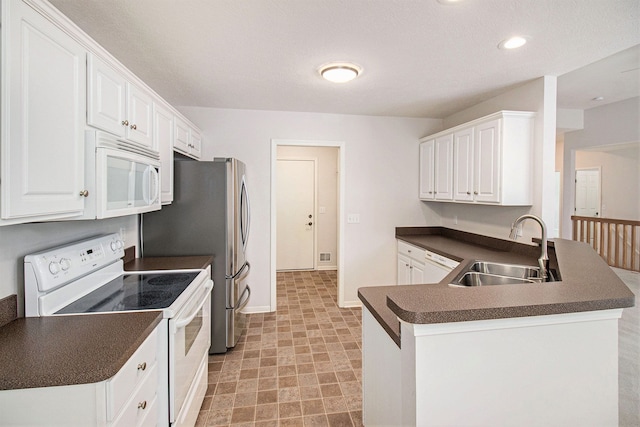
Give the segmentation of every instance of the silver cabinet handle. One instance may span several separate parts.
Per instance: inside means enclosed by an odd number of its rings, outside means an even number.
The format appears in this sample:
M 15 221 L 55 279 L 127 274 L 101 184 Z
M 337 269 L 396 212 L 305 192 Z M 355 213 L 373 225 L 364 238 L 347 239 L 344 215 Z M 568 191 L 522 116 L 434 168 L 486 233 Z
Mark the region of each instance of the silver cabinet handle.
M 124 120 L 120 123 L 124 126 L 128 126 L 129 124 L 128 120 Z
M 142 410 L 146 409 L 147 404 L 146 400 L 144 401 L 143 401 L 139 403 L 138 404 L 138 408 L 140 409 L 144 409 Z
M 140 370 L 144 371 L 145 370 L 147 366 L 146 362 L 142 362 L 144 363 L 138 364 L 137 369 Z
M 84 197 L 88 197 L 89 193 L 88 190 L 81 190 L 79 194 L 80 196 Z
M 129 127 L 134 130 L 138 129 L 137 128 L 137 125 L 135 124 L 133 124 Z

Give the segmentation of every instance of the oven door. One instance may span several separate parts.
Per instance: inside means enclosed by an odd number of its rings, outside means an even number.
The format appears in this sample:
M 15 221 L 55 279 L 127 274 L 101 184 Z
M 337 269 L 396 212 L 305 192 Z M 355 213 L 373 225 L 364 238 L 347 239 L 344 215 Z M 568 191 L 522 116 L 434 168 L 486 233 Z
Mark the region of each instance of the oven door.
M 193 398 L 190 394 L 190 390 L 197 390 L 199 380 L 207 381 L 207 375 L 198 375 L 203 359 L 207 356 L 210 345 L 211 305 L 211 290 L 214 283 L 209 279 L 205 286 L 183 308 L 175 317 L 169 320 L 169 360 L 170 420 L 173 425 L 177 420 L 187 418 L 185 411 L 198 413 L 204 394 L 198 398 Z

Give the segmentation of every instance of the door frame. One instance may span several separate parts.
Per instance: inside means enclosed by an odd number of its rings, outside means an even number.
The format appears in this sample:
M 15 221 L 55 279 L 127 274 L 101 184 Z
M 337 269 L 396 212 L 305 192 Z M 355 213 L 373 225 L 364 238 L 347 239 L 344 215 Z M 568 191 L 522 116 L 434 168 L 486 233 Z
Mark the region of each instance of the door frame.
M 284 157 L 276 159 L 276 168 L 277 166 L 277 161 L 281 160 L 288 161 L 312 161 L 314 170 L 313 207 L 313 223 L 317 224 L 317 210 L 318 201 L 317 197 L 318 193 L 318 162 L 317 158 L 300 156 L 295 156 L 293 157 Z M 316 257 L 317 253 L 317 226 L 313 228 L 313 264 L 312 268 L 316 270 L 318 266 Z M 276 236 L 276 246 L 277 244 L 277 228 L 272 228 Z M 276 191 L 272 191 L 274 199 L 276 195 Z M 303 270 L 289 270 L 292 271 L 305 271 Z M 277 200 L 275 200 L 276 204 L 276 212 L 277 210 Z M 275 253 L 277 254 L 277 249 Z M 277 181 L 276 186 L 277 188 Z
M 277 296 L 276 253 L 277 248 L 276 243 L 277 232 L 276 217 L 277 213 L 276 200 L 276 178 L 277 156 L 277 146 L 326 147 L 334 147 L 338 148 L 339 167 L 338 192 L 338 204 L 337 221 L 338 227 L 337 234 L 338 260 L 337 283 L 338 307 L 345 307 L 344 300 L 344 241 L 343 237 L 345 233 L 344 209 L 345 205 L 345 143 L 341 141 L 307 140 L 299 140 L 271 139 L 270 189 L 271 187 L 270 202 L 271 206 L 270 217 L 270 286 L 271 290 L 270 307 L 271 311 L 276 311 L 277 307 Z

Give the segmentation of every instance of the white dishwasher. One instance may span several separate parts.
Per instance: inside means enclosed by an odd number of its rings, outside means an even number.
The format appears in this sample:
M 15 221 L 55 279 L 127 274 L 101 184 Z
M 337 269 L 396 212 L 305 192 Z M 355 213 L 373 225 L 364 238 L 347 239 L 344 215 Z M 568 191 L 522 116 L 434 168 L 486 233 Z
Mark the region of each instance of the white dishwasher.
M 425 249 L 425 265 L 423 275 L 424 283 L 437 283 L 441 281 L 455 268 L 459 265 L 459 262 L 453 260 Z

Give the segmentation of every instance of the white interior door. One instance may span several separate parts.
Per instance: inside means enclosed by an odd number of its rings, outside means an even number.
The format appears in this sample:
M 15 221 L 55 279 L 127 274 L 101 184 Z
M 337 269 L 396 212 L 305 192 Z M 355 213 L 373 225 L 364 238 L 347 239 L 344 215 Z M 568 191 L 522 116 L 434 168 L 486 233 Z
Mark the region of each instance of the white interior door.
M 576 170 L 576 186 L 575 193 L 576 197 L 575 202 L 575 215 L 589 217 L 597 217 L 601 216 L 600 207 L 600 171 L 597 169 L 586 169 L 584 170 Z
M 277 236 L 276 243 L 277 249 L 276 270 L 308 270 L 314 268 L 314 262 L 315 186 L 315 160 L 300 160 L 278 159 L 277 164 L 277 224 Z

